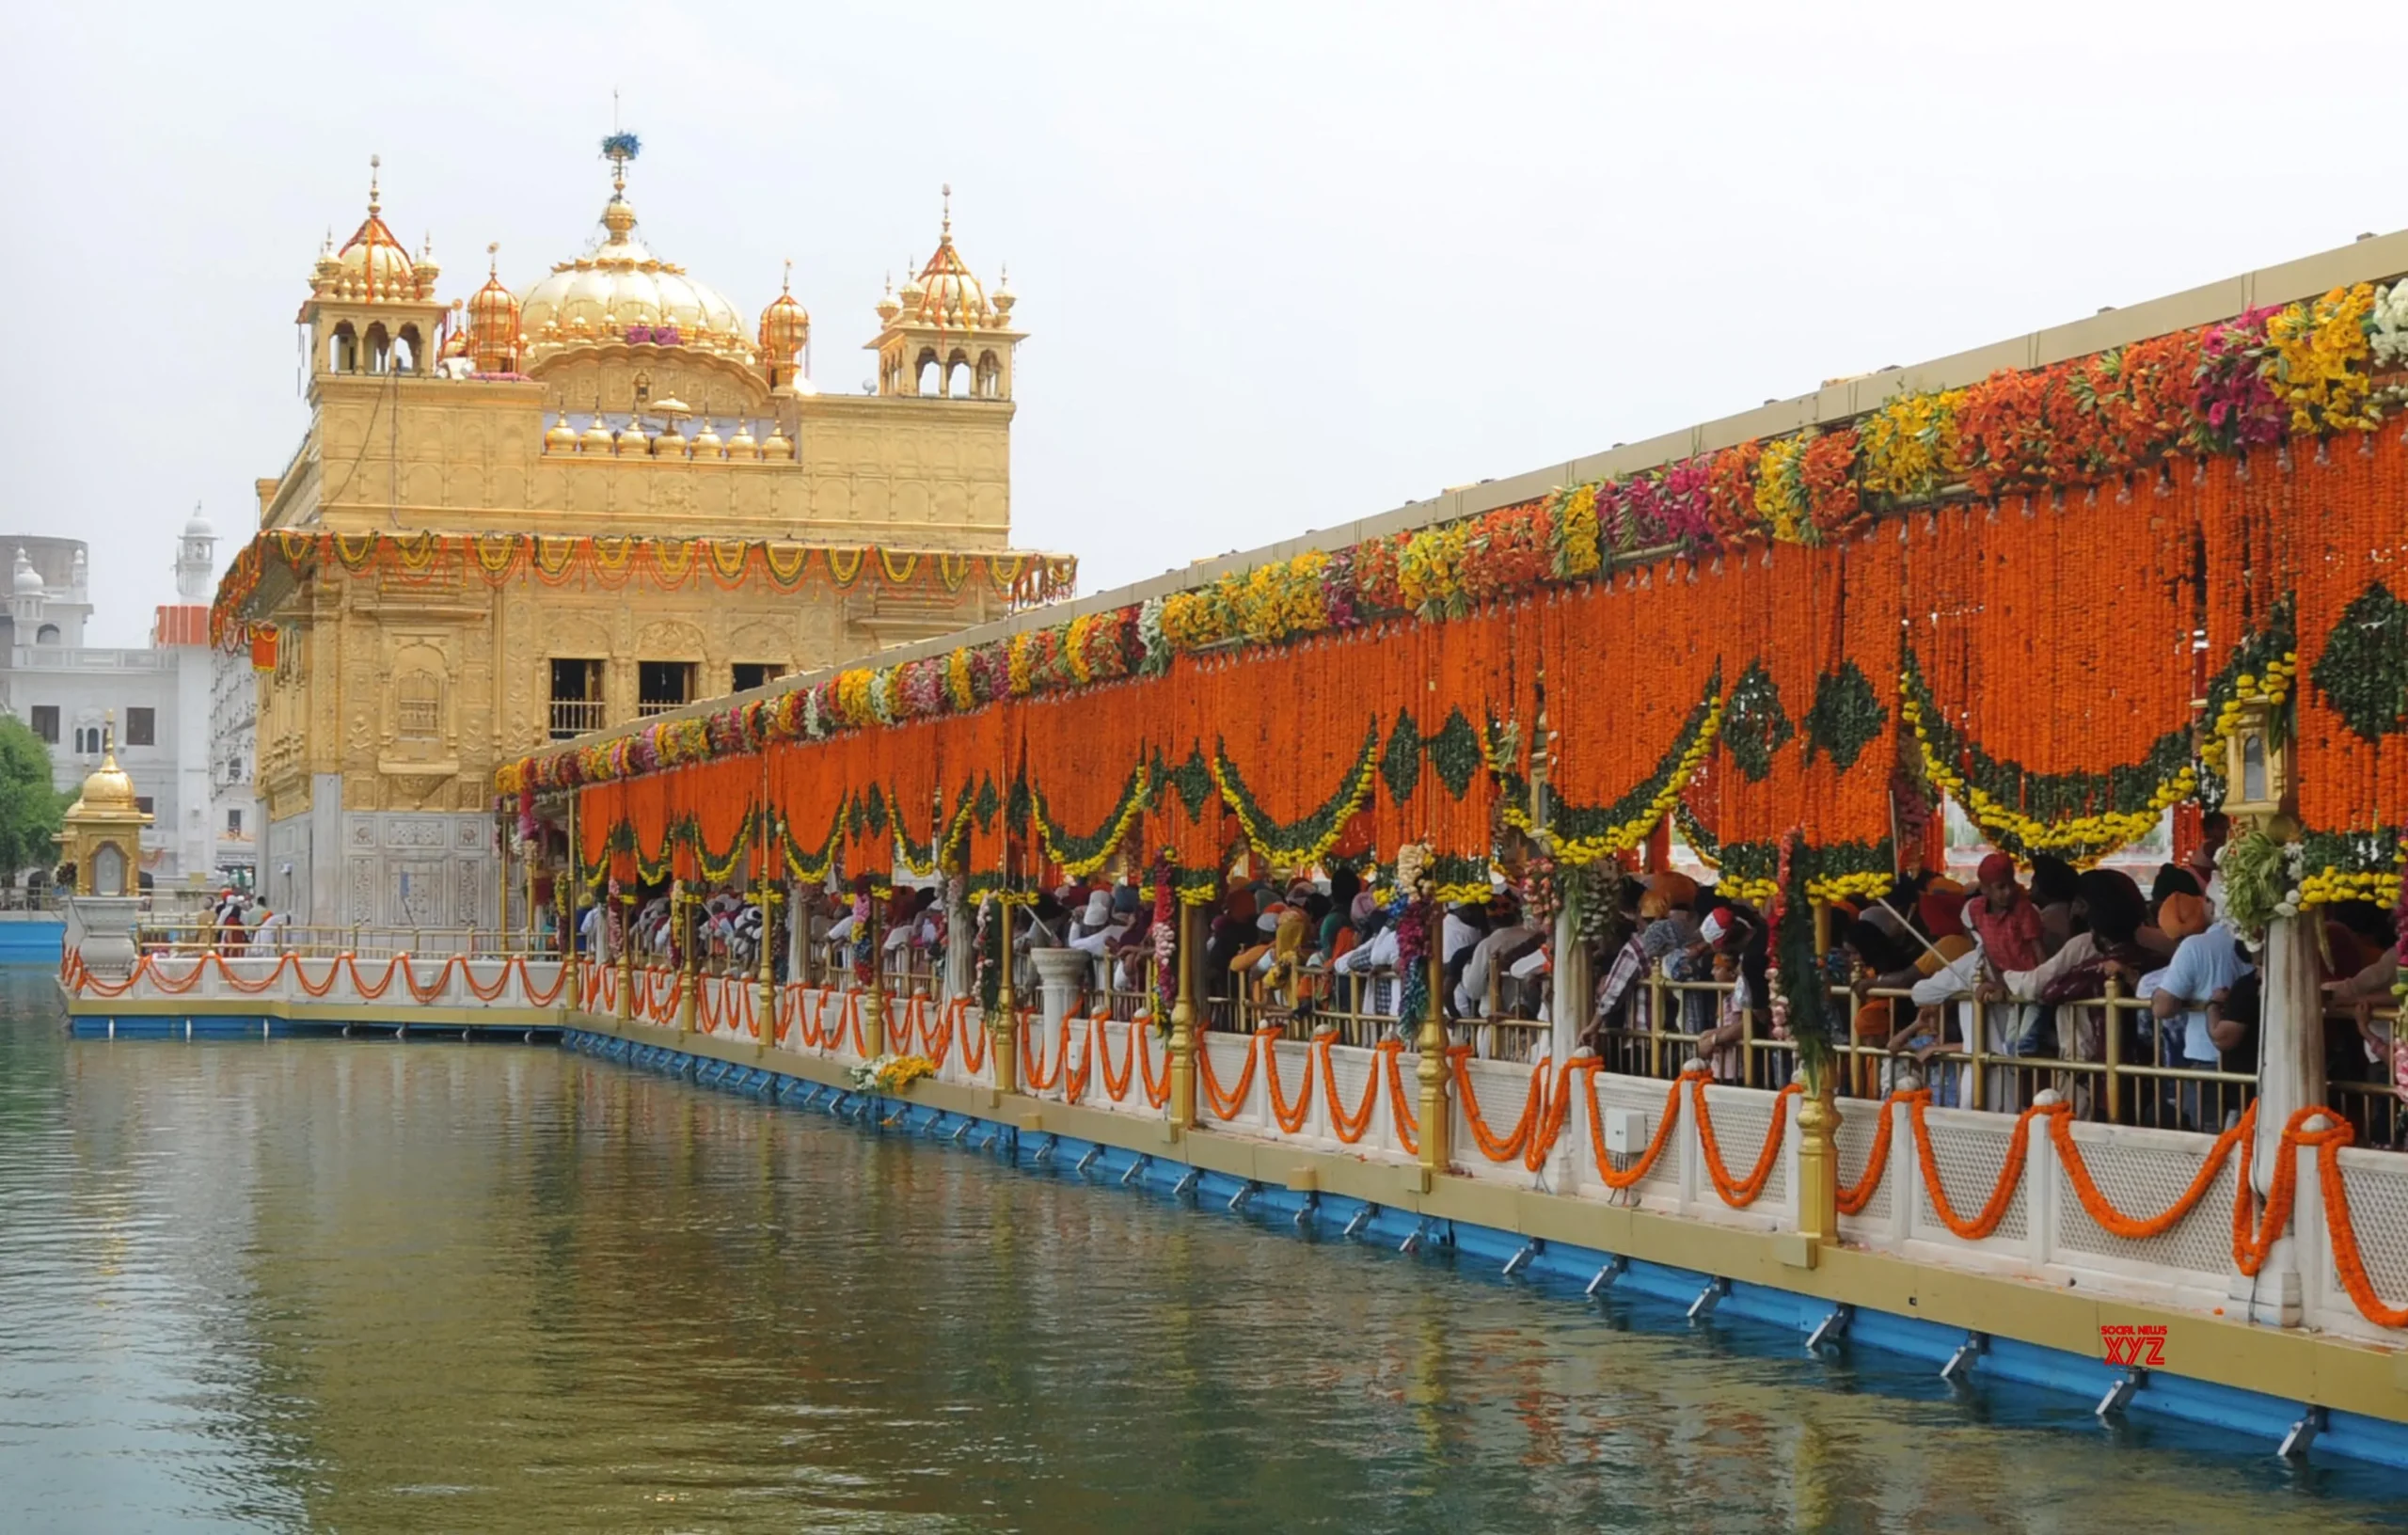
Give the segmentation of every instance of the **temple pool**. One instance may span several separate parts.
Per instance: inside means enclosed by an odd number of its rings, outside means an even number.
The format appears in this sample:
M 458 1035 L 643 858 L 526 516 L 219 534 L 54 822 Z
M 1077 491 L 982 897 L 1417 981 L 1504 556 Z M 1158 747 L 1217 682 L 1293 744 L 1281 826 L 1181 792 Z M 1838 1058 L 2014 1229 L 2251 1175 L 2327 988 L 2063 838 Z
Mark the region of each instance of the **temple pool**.
M 1983 1385 L 1956 1392 L 1919 1364 L 1845 1349 L 1810 1359 L 1795 1337 L 1723 1321 L 1690 1327 L 1675 1306 L 1497 1280 L 1490 1266 L 1393 1252 L 982 1157 L 536 1047 L 380 1040 L 70 1041 L 46 971 L 0 971 L 0 1523 L 10 1530 L 1276 1530 L 1840 1529 L 2202 1531 L 2408 1527 L 2396 1472 L 2281 1464 L 2259 1445 L 2146 1426 L 2102 1430 L 2081 1402 Z

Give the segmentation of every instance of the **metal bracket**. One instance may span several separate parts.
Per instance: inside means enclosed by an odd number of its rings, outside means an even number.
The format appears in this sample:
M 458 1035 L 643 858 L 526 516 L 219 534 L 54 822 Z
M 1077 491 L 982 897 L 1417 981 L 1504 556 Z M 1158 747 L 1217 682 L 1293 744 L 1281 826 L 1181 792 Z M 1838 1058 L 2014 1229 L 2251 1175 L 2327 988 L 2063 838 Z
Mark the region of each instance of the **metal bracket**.
M 2121 1416 L 2133 1397 L 2147 1383 L 2147 1371 L 2141 1367 L 2131 1367 L 2110 1386 L 2094 1410 L 2094 1415 L 2103 1420 L 2113 1416 Z
M 1196 1188 L 1200 1176 L 1197 1170 L 1191 1167 L 1185 1171 L 1176 1183 L 1172 1192 L 1174 1198 L 1184 1196 L 1192 1193 Z
M 1379 1211 L 1379 1206 L 1366 1203 L 1349 1220 L 1342 1232 L 1343 1239 L 1353 1239 Z
M 1247 1180 L 1228 1202 L 1227 1209 L 1234 1213 L 1260 1191 L 1259 1181 Z
M 1502 1277 L 1510 1278 L 1529 1262 L 1542 1249 L 1542 1244 L 1535 1239 L 1525 1244 L 1508 1259 L 1502 1270 Z
M 995 1146 L 1001 1135 L 1000 1129 L 990 1132 L 986 1139 L 979 1144 L 976 1149 L 982 1153 L 989 1151 Z
M 1076 1163 L 1075 1169 L 1076 1174 L 1084 1175 L 1092 1164 L 1103 1155 L 1103 1148 L 1100 1146 L 1094 1146 Z
M 1988 1340 L 1987 1335 L 1977 1332 L 1969 1332 L 1965 1339 L 1952 1354 L 1940 1372 L 1941 1380 L 1954 1383 L 1969 1369 L 1974 1360 L 1987 1352 Z
M 942 1139 L 941 1132 L 947 1116 L 943 1111 L 935 1111 L 924 1129 L 928 1137 L 934 1139 Z
M 1594 1275 L 1584 1290 L 1584 1297 L 1592 1298 L 1603 1289 L 1608 1287 L 1628 1270 L 1628 1258 L 1622 1255 L 1614 1255 Z
M 1131 1165 L 1119 1180 L 1124 1187 L 1139 1178 L 1150 1165 L 1150 1157 L 1140 1155 L 1133 1160 Z
M 1043 1165 L 1049 1163 L 1057 1146 L 1058 1137 L 1048 1133 L 1043 1144 L 1038 1148 L 1032 1158 L 1032 1165 Z
M 1810 1332 L 1805 1347 L 1810 1353 L 1818 1352 L 1825 1343 L 1837 1341 L 1845 1337 L 1853 1319 L 1854 1309 L 1852 1305 L 1841 1303 Z
M 2289 1428 L 2278 1448 L 2278 1455 L 2285 1460 L 2305 1459 L 2315 1439 L 2329 1426 L 2328 1409 L 2320 1405 L 2307 1405 L 2305 1416 Z
M 1400 1243 L 1399 1253 L 1413 1254 L 1418 1250 L 1422 1243 L 1429 1223 L 1426 1217 L 1418 1219 L 1415 1227 Z
M 1305 1195 L 1302 1205 L 1293 1218 L 1292 1224 L 1301 1228 L 1311 1223 L 1317 1218 L 1319 1211 L 1319 1195 L 1317 1191 L 1307 1191 Z
M 975 1121 L 965 1117 L 960 1125 L 949 1139 L 957 1145 L 964 1140 L 975 1125 Z
M 1711 1316 L 1722 1299 L 1731 1292 L 1731 1283 L 1727 1278 L 1718 1276 L 1712 1280 L 1692 1303 L 1686 1315 L 1689 1321 L 1695 1322 Z

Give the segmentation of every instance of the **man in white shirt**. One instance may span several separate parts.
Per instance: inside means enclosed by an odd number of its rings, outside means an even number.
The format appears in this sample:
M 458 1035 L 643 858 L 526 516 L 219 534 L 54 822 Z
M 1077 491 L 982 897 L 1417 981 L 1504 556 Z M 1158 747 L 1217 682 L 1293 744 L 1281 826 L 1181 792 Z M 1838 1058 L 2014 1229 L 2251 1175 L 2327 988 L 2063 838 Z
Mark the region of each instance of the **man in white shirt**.
M 2222 1059 L 2210 1035 L 2207 1008 L 2210 1000 L 2254 970 L 2240 955 L 2230 928 L 2207 923 L 2205 898 L 2177 892 L 2160 905 L 2159 926 L 2170 936 L 2180 935 L 2174 956 L 2165 968 L 2143 979 L 2154 1017 L 2159 1022 L 2162 1064 L 2198 1070 L 2217 1070 Z M 2171 1084 L 2170 1103 L 2185 1127 L 2210 1133 L 2222 1127 L 2203 1122 L 2208 1119 L 2206 1084 L 2186 1081 Z
M 1477 942 L 1464 968 L 1454 992 L 1454 1016 L 1466 1019 L 1487 1016 L 1489 984 L 1492 976 L 1500 971 L 1499 956 L 1518 951 L 1544 939 L 1544 930 L 1533 925 L 1518 923 L 1497 928 Z

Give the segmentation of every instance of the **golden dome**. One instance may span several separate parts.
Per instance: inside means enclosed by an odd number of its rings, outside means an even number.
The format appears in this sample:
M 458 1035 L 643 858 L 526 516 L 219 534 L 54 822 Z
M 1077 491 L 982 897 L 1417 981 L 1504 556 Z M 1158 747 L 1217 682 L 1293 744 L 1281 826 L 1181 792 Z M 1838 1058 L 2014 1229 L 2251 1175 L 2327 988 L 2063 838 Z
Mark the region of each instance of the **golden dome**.
M 546 432 L 543 439 L 545 451 L 548 453 L 573 453 L 578 447 L 578 435 L 570 423 L 567 412 L 563 406 L 557 414 L 553 424 Z
M 762 443 L 763 457 L 771 460 L 791 460 L 794 455 L 793 444 L 784 434 L 782 422 L 773 419 L 769 436 Z
M 806 310 L 790 293 L 791 263 L 789 260 L 781 293 L 762 311 L 756 337 L 764 361 L 775 367 L 791 363 L 808 341 L 810 320 Z
M 950 185 L 943 189 L 945 201 L 939 246 L 913 281 L 907 284 L 901 295 L 904 320 L 953 328 L 1001 328 L 1005 313 L 993 304 L 951 241 L 949 206 Z
M 654 256 L 637 235 L 637 214 L 624 196 L 624 166 L 613 173 L 614 195 L 601 215 L 607 238 L 592 254 L 556 264 L 551 273 L 532 286 L 520 306 L 520 324 L 530 360 L 541 360 L 572 347 L 625 340 L 630 344 L 678 345 L 750 364 L 754 354 L 739 310 L 716 290 Z
M 578 440 L 584 452 L 607 454 L 612 451 L 614 439 L 611 431 L 598 407 L 598 401 L 597 407 L 590 419 L 588 427 Z
M 323 254 L 313 274 L 313 285 L 319 295 L 360 302 L 422 300 L 431 293 L 435 269 L 430 261 L 423 273 L 381 217 L 377 157 L 372 156 L 372 182 L 366 217 L 348 242 L 329 258 Z
M 85 779 L 78 800 L 65 815 L 68 821 L 94 816 L 126 816 L 141 815 L 132 779 L 115 761 L 113 730 L 104 736 L 103 763 Z
M 757 459 L 758 453 L 757 444 L 751 432 L 749 421 L 739 415 L 736 422 L 734 433 L 725 444 L 730 458 Z
M 472 355 L 477 358 L 481 371 L 507 371 L 504 367 L 486 368 L 488 362 L 505 365 L 515 361 L 520 340 L 520 307 L 515 295 L 498 280 L 498 244 L 489 245 L 489 280 L 467 302 L 467 329 L 472 340 Z

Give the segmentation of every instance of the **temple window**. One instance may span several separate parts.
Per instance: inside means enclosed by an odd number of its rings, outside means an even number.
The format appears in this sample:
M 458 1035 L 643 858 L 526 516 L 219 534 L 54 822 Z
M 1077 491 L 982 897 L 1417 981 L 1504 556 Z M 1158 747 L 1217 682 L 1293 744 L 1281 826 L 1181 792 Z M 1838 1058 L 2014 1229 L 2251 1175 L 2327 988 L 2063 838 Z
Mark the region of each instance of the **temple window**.
M 942 385 L 942 368 L 936 353 L 931 349 L 924 349 L 915 364 L 915 392 L 924 395 L 934 395 Z
M 384 373 L 388 370 L 391 355 L 391 345 L 388 335 L 381 322 L 370 325 L 365 339 L 368 371 L 372 373 Z
M 552 739 L 563 739 L 602 728 L 605 722 L 602 679 L 604 662 L 594 658 L 554 658 L 549 662 L 550 675 L 548 735 Z
M 419 333 L 415 325 L 404 325 L 399 334 L 394 345 L 393 355 L 395 371 L 415 372 L 420 349 Z
M 58 626 L 55 625 L 44 624 L 37 630 L 36 644 L 54 645 L 60 642 L 61 632 Z
M 782 668 L 775 663 L 762 662 L 735 662 L 732 669 L 733 690 L 739 692 L 760 688 L 782 673 Z
M 443 680 L 431 673 L 414 672 L 402 676 L 396 687 L 396 735 L 403 739 L 433 739 L 438 737 L 442 732 Z
M 978 399 L 997 399 L 1001 397 L 1001 367 L 995 352 L 983 352 L 977 362 L 975 390 Z
M 147 747 L 155 745 L 155 709 L 144 706 L 132 706 L 126 712 L 124 744 L 130 747 Z
M 329 371 L 337 372 L 351 372 L 356 367 L 356 335 L 348 321 L 338 324 L 328 339 L 328 354 L 326 364 Z
M 944 392 L 947 397 L 971 398 L 971 368 L 966 354 L 957 351 L 946 364 Z
M 662 714 L 683 706 L 694 697 L 694 663 L 680 661 L 642 660 L 638 662 L 639 672 L 638 715 L 642 717 Z

